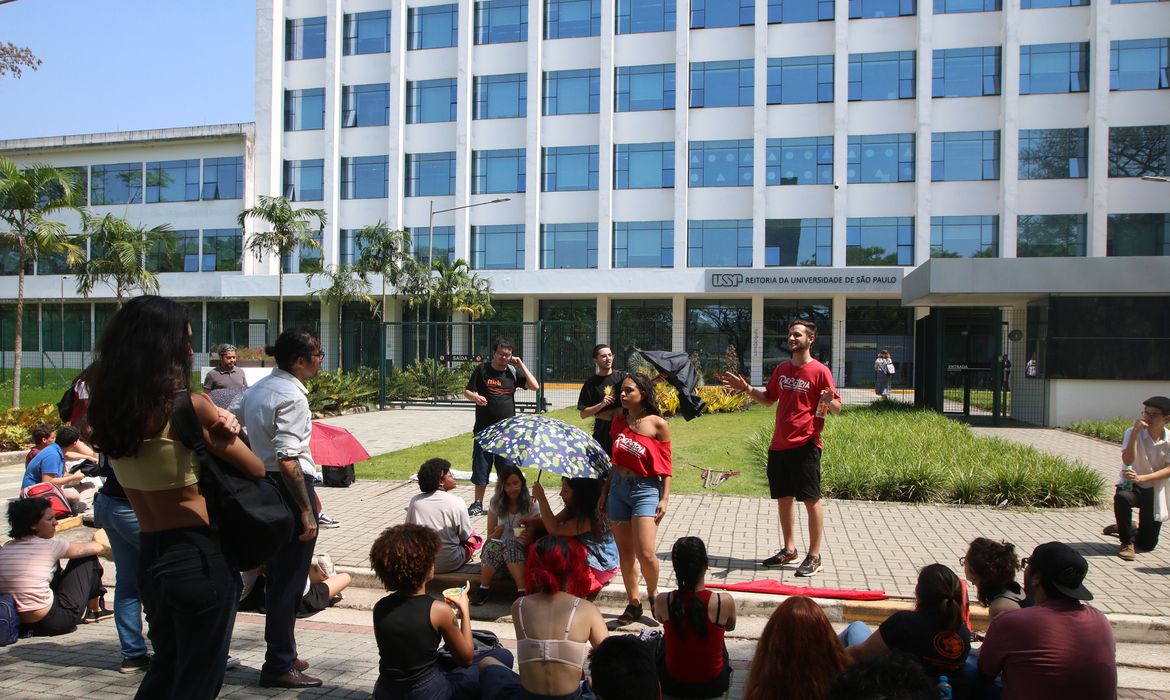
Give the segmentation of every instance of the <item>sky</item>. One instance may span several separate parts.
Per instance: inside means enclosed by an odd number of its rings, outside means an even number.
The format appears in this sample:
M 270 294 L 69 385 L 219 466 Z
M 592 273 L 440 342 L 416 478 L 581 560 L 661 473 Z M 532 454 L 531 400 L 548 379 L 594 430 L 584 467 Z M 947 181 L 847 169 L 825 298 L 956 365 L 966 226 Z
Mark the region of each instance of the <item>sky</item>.
M 255 3 L 250 0 L 17 0 L 0 5 L 0 41 L 30 48 L 43 62 L 37 71 L 25 70 L 19 80 L 8 73 L 0 79 L 0 140 L 84 133 L 178 127 L 253 121 L 254 109 Z

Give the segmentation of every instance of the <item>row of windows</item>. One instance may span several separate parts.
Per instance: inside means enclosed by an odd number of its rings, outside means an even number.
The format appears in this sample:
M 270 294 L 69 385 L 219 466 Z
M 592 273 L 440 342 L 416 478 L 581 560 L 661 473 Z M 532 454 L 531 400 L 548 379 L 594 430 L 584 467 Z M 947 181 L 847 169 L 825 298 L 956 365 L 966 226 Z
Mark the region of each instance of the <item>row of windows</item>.
M 169 246 L 161 242 L 145 254 L 144 263 L 149 271 L 160 273 L 175 272 L 196 272 L 239 271 L 241 267 L 243 232 L 241 228 L 221 228 L 217 229 L 173 230 L 174 246 Z M 63 255 L 42 256 L 34 265 L 31 260 L 25 273 L 43 275 L 57 275 L 73 273 Z M 0 275 L 15 275 L 20 260 L 13 250 L 0 247 Z M 100 255 L 100 251 L 87 250 L 87 240 L 80 243 L 86 255 Z
M 1020 95 L 1084 92 L 1089 89 L 1089 43 L 1069 43 L 1021 46 Z M 937 50 L 933 52 L 932 97 L 941 98 L 999 95 L 1001 90 L 1001 59 L 999 46 Z M 848 98 L 851 102 L 915 98 L 915 51 L 850 54 Z M 833 101 L 833 56 L 823 55 L 768 59 L 767 104 L 829 103 Z M 1170 39 L 1112 41 L 1111 91 L 1170 89 Z M 695 62 L 690 65 L 689 107 L 752 106 L 755 97 L 753 60 Z M 675 69 L 671 64 L 617 67 L 613 108 L 619 112 L 675 109 Z M 597 114 L 600 110 L 600 71 L 596 68 L 544 72 L 542 115 Z M 526 117 L 527 75 L 523 73 L 473 77 L 474 119 Z M 457 119 L 457 86 L 455 77 L 407 82 L 407 123 L 447 122 Z M 389 124 L 389 83 L 343 86 L 343 127 L 373 126 Z M 284 127 L 286 131 L 324 129 L 325 89 L 286 90 Z
M 477 45 L 528 41 L 528 0 L 479 0 L 474 3 L 474 40 Z M 408 46 L 409 50 L 452 47 L 458 44 L 458 5 L 451 4 L 407 8 Z M 601 23 L 601 0 L 545 0 L 543 38 L 548 39 L 599 36 Z M 390 52 L 391 12 L 385 10 L 345 14 L 343 20 L 343 55 L 351 55 Z M 675 31 L 677 21 L 675 0 L 617 0 L 615 30 L 617 34 Z M 754 25 L 754 0 L 693 0 L 690 9 L 690 29 Z M 285 42 L 286 60 L 322 58 L 326 53 L 326 17 L 286 19 Z M 797 23 L 834 20 L 834 0 L 768 0 L 768 23 Z M 917 15 L 916 0 L 849 0 L 849 19 L 862 19 Z M 933 0 L 934 14 L 993 11 L 1001 10 L 1001 0 Z M 1022 9 L 1065 7 L 1089 4 L 1089 0 L 1021 0 Z M 1113 0 L 1114 4 L 1156 0 Z
M 1088 171 L 1088 129 L 1020 130 L 1018 179 L 1085 179 Z M 1000 179 L 1000 135 L 999 131 L 937 132 L 931 139 L 931 178 L 932 182 L 996 180 Z M 849 184 L 915 182 L 915 137 L 912 133 L 849 136 L 848 140 L 846 180 Z M 833 136 L 767 139 L 765 149 L 767 186 L 825 184 L 833 183 Z M 747 139 L 689 142 L 686 184 L 691 188 L 752 186 L 754 181 L 753 141 Z M 1109 177 L 1166 176 L 1170 145 L 1170 126 L 1114 127 L 1110 128 Z M 671 188 L 675 186 L 675 143 L 669 142 L 614 145 L 614 189 Z M 599 146 L 570 146 L 542 148 L 542 192 L 595 190 L 599 188 Z M 526 148 L 476 151 L 472 153 L 472 194 L 517 193 L 526 191 Z M 406 154 L 406 196 L 447 196 L 455 193 L 456 152 Z M 389 193 L 389 158 L 385 155 L 341 158 L 341 199 L 386 198 Z M 323 200 L 324 160 L 284 161 L 284 195 L 296 201 Z
M 75 178 L 80 203 L 94 205 L 120 205 L 129 204 L 241 199 L 243 195 L 243 156 L 229 157 L 124 163 L 61 167 Z

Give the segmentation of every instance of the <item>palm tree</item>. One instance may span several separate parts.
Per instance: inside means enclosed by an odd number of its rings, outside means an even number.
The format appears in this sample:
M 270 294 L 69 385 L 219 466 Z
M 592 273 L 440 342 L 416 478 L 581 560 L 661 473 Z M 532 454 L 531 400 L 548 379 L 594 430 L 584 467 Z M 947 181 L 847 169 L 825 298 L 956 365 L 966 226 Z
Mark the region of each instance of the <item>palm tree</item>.
M 20 406 L 23 318 L 26 268 L 30 263 L 47 256 L 63 254 L 69 263 L 75 261 L 80 252 L 79 247 L 70 240 L 66 224 L 48 219 L 51 215 L 68 210 L 81 211 L 76 201 L 81 185 L 75 173 L 43 164 L 33 164 L 22 169 L 9 159 L 0 158 L 0 220 L 8 230 L 0 232 L 0 240 L 16 257 L 18 281 L 15 328 L 12 407 Z
M 322 271 L 309 274 L 307 280 L 310 285 L 318 278 L 323 278 L 327 286 L 310 292 L 311 297 L 319 299 L 323 305 L 331 304 L 336 305 L 338 314 L 337 335 L 338 348 L 337 362 L 340 370 L 342 359 L 342 340 L 341 327 L 344 304 L 353 301 L 366 302 L 374 310 L 378 303 L 371 293 L 372 289 L 370 283 L 351 266 L 344 265 L 330 266 Z
M 114 289 L 117 309 L 121 309 L 124 298 L 136 290 L 144 294 L 155 294 L 159 288 L 157 274 L 146 267 L 145 258 L 151 251 L 174 249 L 177 240 L 171 227 L 165 224 L 149 228 L 133 225 L 123 218 L 108 214 L 98 219 L 84 219 L 90 242 L 90 258 L 76 262 L 73 269 L 77 277 L 77 292 L 88 298 L 98 284 L 105 283 Z
M 492 311 L 490 281 L 474 272 L 466 261 L 458 259 L 453 262 L 444 257 L 433 260 L 430 267 L 430 298 L 439 312 L 442 318 L 450 319 L 454 312 L 460 311 L 468 312 L 474 318 Z M 450 333 L 446 339 L 449 345 Z
M 369 274 L 379 274 L 381 278 L 381 303 L 379 317 L 385 323 L 387 307 L 387 284 L 393 287 L 396 293 L 416 284 L 411 278 L 419 274 L 420 269 L 410 254 L 412 245 L 411 237 L 408 231 L 397 229 L 392 229 L 381 221 L 362 229 L 355 235 L 354 246 L 358 256 L 355 269 L 364 278 Z
M 293 209 L 288 198 L 260 195 L 257 206 L 241 212 L 236 220 L 242 228 L 250 218 L 268 226 L 272 230 L 252 233 L 245 248 L 259 260 L 267 253 L 275 253 L 279 259 L 278 276 L 278 333 L 284 330 L 283 317 L 283 259 L 299 246 L 321 250 L 321 244 L 310 235 L 312 221 L 316 221 L 318 231 L 326 227 L 326 213 L 324 209 L 307 208 Z

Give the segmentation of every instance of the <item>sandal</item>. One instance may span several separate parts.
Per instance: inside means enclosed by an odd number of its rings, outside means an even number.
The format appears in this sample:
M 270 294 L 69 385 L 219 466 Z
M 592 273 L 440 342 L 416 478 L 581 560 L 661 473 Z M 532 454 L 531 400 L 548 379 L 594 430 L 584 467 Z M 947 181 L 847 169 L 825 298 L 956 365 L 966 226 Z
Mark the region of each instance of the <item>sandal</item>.
M 621 615 L 613 621 L 617 628 L 624 627 L 638 621 L 642 618 L 644 611 L 644 606 L 640 603 L 629 603 Z

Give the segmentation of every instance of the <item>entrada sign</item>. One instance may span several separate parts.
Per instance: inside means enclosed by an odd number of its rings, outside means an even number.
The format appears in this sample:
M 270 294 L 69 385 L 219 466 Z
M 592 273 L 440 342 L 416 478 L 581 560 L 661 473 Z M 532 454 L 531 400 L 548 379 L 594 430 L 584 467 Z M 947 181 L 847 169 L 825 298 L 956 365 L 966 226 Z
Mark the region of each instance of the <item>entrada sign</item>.
M 709 270 L 706 279 L 706 291 L 783 292 L 889 292 L 900 293 L 904 271 L 903 267 L 883 267 L 879 268 L 827 268 L 760 270 Z

